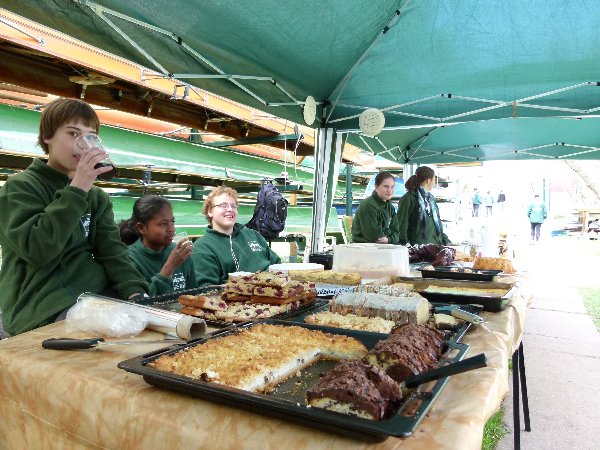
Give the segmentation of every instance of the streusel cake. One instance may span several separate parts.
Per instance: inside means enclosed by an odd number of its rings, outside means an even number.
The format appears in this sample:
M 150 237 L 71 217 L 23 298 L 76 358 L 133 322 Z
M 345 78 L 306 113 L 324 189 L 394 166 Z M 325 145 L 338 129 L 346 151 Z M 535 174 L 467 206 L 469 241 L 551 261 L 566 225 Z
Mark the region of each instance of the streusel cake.
M 367 352 L 366 347 L 358 340 L 345 336 L 325 333 L 294 326 L 284 326 L 257 324 L 250 328 L 188 348 L 171 355 L 164 355 L 148 365 L 159 370 L 171 372 L 192 378 L 210 381 L 231 387 L 254 392 L 267 391 L 293 374 L 321 358 L 337 360 L 346 359 L 361 359 Z

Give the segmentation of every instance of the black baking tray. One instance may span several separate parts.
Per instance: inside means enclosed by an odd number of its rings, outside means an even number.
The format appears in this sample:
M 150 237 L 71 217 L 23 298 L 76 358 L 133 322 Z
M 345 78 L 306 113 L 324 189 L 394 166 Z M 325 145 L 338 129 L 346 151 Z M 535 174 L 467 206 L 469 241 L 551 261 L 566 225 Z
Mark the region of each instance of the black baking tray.
M 469 269 L 475 272 L 468 272 L 456 271 L 457 268 L 447 267 L 436 267 L 432 270 L 423 268 L 419 269 L 423 278 L 453 279 L 457 280 L 478 281 L 492 281 L 495 276 L 502 272 L 501 270 L 487 270 Z
M 396 282 L 412 284 L 414 290 L 431 302 L 449 303 L 466 305 L 472 304 L 482 305 L 485 311 L 494 312 L 499 312 L 505 309 L 518 289 L 513 283 L 495 282 L 486 282 L 442 279 L 431 279 L 404 277 L 397 277 Z M 469 292 L 462 293 L 456 292 L 432 292 L 428 290 L 439 286 L 452 289 L 468 288 Z M 498 293 L 486 292 L 492 289 L 503 290 L 502 294 Z
M 380 442 L 390 436 L 406 438 L 412 434 L 428 412 L 450 378 L 448 377 L 432 382 L 410 391 L 396 414 L 386 420 L 374 421 L 305 406 L 306 391 L 317 382 L 319 374 L 332 368 L 336 362 L 322 360 L 303 370 L 298 377 L 292 377 L 268 394 L 254 393 L 157 370 L 146 365 L 164 354 L 172 354 L 185 348 L 201 345 L 211 339 L 221 337 L 237 331 L 240 327 L 220 331 L 218 336 L 202 338 L 171 349 L 164 349 L 118 363 L 119 368 L 142 376 L 146 382 L 154 386 L 243 409 L 314 428 L 372 442 Z M 385 334 L 363 332 L 293 323 L 288 321 L 267 320 L 262 322 L 285 326 L 295 326 L 353 337 L 361 341 L 370 349 L 379 341 L 386 338 Z M 439 363 L 461 361 L 468 350 L 469 346 L 460 342 L 456 334 L 452 339 L 446 341 L 447 350 Z M 254 322 L 243 326 L 253 326 Z
M 305 324 L 304 319 L 308 316 L 312 314 L 327 310 L 329 305 L 327 301 L 316 305 L 310 310 L 294 312 L 290 313 L 284 320 L 288 320 L 297 324 Z M 467 322 L 462 322 L 461 325 L 452 330 L 439 330 L 446 334 L 453 341 L 460 341 L 466 332 L 470 329 L 471 323 Z M 473 314 L 479 315 L 483 308 L 481 305 L 473 304 L 467 304 L 460 307 L 462 309 Z M 433 302 L 430 304 L 434 307 L 441 307 L 450 306 L 450 303 L 438 302 Z M 325 328 L 330 329 L 335 327 L 326 327 L 318 325 L 313 325 L 318 328 L 325 330 Z M 348 330 L 350 329 L 338 328 L 342 330 Z
M 179 296 L 184 295 L 194 295 L 221 292 L 223 289 L 223 285 L 208 285 L 206 286 L 178 291 L 153 297 L 148 300 L 148 305 L 157 308 L 176 312 L 180 312 L 182 306 L 178 301 Z M 321 305 L 324 300 L 317 299 L 315 303 L 297 308 L 297 309 L 273 316 L 269 319 L 283 319 L 295 314 L 311 310 L 315 307 Z M 210 326 L 216 328 L 224 328 L 248 323 L 254 321 L 260 321 L 268 319 L 254 319 L 240 322 L 232 322 L 204 319 L 205 323 Z

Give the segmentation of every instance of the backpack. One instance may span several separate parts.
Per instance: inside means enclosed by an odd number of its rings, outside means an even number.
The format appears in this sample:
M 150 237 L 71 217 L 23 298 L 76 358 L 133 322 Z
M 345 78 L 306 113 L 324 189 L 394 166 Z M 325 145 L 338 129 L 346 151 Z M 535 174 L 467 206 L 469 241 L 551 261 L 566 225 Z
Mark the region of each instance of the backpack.
M 284 228 L 287 215 L 287 208 L 288 202 L 271 182 L 265 182 L 261 188 L 257 196 L 257 201 L 253 216 L 246 226 L 259 232 L 265 239 L 270 240 L 277 238 Z

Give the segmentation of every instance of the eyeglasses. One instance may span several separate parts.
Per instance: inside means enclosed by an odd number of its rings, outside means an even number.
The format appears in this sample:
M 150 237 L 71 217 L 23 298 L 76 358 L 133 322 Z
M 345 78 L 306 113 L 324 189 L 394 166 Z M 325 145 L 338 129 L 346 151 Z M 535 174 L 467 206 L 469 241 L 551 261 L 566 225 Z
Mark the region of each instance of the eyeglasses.
M 213 206 L 225 210 L 230 209 L 236 211 L 234 210 L 238 210 L 238 206 L 237 204 L 221 203 L 222 204 L 215 205 Z

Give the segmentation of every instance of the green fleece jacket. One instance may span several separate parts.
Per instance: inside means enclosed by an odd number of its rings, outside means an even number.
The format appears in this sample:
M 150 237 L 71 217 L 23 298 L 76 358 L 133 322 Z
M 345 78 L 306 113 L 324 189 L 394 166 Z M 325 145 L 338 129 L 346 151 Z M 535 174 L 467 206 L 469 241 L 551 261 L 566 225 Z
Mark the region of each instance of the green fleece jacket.
M 352 242 L 359 243 L 375 242 L 382 237 L 388 237 L 388 244 L 399 244 L 399 226 L 396 212 L 391 202 L 382 200 L 374 190 L 371 196 L 361 201 L 352 222 Z
M 212 229 L 212 226 L 208 226 L 206 234 L 195 242 L 192 257 L 196 274 L 196 278 L 199 286 L 206 284 L 223 284 L 227 280 L 229 273 L 239 271 L 255 272 L 267 269 L 269 265 L 280 263 L 280 257 L 270 249 L 264 237 L 254 230 L 247 228 L 243 224 L 236 223 L 231 237 Z
M 0 308 L 3 313 L 3 325 L 9 334 L 18 334 L 52 322 L 58 314 L 75 303 L 78 296 L 83 292 L 100 293 L 107 289 L 114 289 L 121 298 L 126 299 L 132 294 L 147 291 L 148 285 L 129 259 L 127 246 L 121 242 L 118 228 L 114 221 L 112 206 L 108 195 L 95 185 L 88 193 L 69 185 L 68 176 L 49 167 L 41 160 L 36 159 L 25 172 L 10 176 L 0 191 L 0 242 L 3 252 L 3 260 L 0 272 Z
M 163 251 L 156 251 L 146 247 L 143 243 L 142 239 L 139 239 L 129 246 L 129 256 L 138 270 L 139 270 L 150 285 L 150 295 L 154 296 L 197 287 L 196 278 L 194 270 L 194 266 L 191 258 L 186 259 L 180 266 L 175 269 L 172 276 L 168 278 L 160 274 L 160 272 L 173 249 L 177 246 L 174 243 L 170 245 Z
M 442 229 L 440 235 L 436 234 L 434 219 L 429 215 L 425 215 L 425 223 L 423 224 L 419 216 L 419 204 L 416 193 L 412 192 L 408 192 L 399 200 L 398 211 L 399 233 L 399 243 L 405 245 L 408 243 L 413 245 L 418 244 L 426 244 L 431 243 L 439 245 L 445 245 L 449 243 L 449 239 Z
M 537 198 L 532 201 L 528 208 L 528 216 L 531 223 L 543 223 L 547 216 L 547 208 L 545 204 L 541 199 Z

